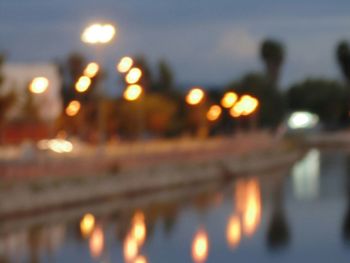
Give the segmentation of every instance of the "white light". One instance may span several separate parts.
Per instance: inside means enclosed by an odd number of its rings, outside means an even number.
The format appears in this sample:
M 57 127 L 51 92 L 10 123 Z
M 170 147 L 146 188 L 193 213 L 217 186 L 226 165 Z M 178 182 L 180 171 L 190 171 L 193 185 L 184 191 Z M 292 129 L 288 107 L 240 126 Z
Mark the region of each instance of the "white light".
M 73 148 L 73 144 L 69 141 L 62 139 L 52 139 L 50 140 L 42 140 L 38 142 L 38 148 L 42 150 L 50 150 L 57 153 L 67 153 L 72 152 Z
M 299 129 L 312 128 L 316 126 L 319 121 L 319 120 L 318 116 L 309 112 L 295 112 L 289 117 L 288 122 L 288 126 L 292 129 Z

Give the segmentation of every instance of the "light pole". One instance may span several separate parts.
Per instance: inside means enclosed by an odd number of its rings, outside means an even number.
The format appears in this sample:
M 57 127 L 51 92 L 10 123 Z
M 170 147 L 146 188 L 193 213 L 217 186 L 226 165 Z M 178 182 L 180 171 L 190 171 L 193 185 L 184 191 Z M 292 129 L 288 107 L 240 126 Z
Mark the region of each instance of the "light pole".
M 116 34 L 116 29 L 114 25 L 110 24 L 103 24 L 97 23 L 89 26 L 84 30 L 81 36 L 82 41 L 87 44 L 96 45 L 100 47 L 104 46 L 112 41 Z M 103 104 L 103 86 L 98 82 L 97 86 L 98 104 L 98 138 L 100 144 L 104 144 L 105 140 L 105 131 L 106 127 L 105 112 L 105 108 Z M 102 68 L 103 63 L 102 58 L 99 58 L 101 66 Z

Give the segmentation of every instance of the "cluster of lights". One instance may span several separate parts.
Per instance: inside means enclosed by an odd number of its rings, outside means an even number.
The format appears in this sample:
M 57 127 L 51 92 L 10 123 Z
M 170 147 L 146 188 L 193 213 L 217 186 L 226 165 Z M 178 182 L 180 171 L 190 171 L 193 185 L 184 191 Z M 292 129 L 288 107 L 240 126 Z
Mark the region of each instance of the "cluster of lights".
M 259 101 L 255 98 L 249 95 L 243 95 L 240 99 L 237 94 L 233 92 L 228 92 L 224 94 L 221 100 L 221 105 L 222 107 L 230 110 L 230 115 L 235 118 L 242 116 L 247 116 L 251 114 L 256 110 L 259 105 Z M 205 94 L 203 90 L 199 87 L 194 87 L 187 94 L 185 99 L 188 104 L 192 106 L 200 104 L 205 98 Z M 212 105 L 207 112 L 206 116 L 209 121 L 214 121 L 218 120 L 222 113 L 222 108 L 218 105 Z
M 128 85 L 124 91 L 123 96 L 125 100 L 130 101 L 134 101 L 138 99 L 142 94 L 143 91 L 141 85 L 137 84 L 140 80 L 142 76 L 142 70 L 136 67 L 133 67 L 134 63 L 133 59 L 127 56 L 122 58 L 119 62 L 116 67 L 117 71 L 122 74 L 125 74 L 125 81 Z
M 257 108 L 259 104 L 258 100 L 255 98 L 249 95 L 243 95 L 238 102 L 234 104 L 230 111 L 230 115 L 235 118 L 242 116 L 247 116 L 253 113 Z

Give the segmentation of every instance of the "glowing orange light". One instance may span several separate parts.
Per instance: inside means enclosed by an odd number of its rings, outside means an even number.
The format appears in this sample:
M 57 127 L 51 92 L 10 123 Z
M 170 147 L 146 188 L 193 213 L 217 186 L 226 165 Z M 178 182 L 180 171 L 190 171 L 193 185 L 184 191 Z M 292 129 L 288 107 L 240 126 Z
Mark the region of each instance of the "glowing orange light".
M 80 222 L 80 229 L 83 237 L 85 238 L 89 237 L 93 230 L 95 226 L 95 217 L 91 214 L 87 213 L 89 214 L 84 215 Z
M 82 93 L 86 91 L 87 91 L 91 84 L 91 80 L 90 78 L 86 76 L 83 76 L 79 78 L 75 86 L 77 92 Z
M 120 61 L 117 66 L 117 70 L 121 73 L 125 73 L 129 71 L 133 65 L 133 59 L 129 57 L 123 57 Z
M 124 92 L 123 96 L 126 100 L 130 101 L 134 101 L 138 99 L 141 95 L 143 91 L 141 86 L 136 84 L 128 86 Z
M 146 238 L 146 231 L 147 233 L 146 227 L 144 214 L 141 212 L 137 212 L 134 216 L 132 222 L 131 235 L 136 241 L 139 247 L 140 246 L 144 243 L 144 242 Z
M 252 236 L 256 230 L 258 225 L 259 225 L 261 218 L 261 200 L 260 187 L 258 182 L 255 178 L 247 183 L 246 190 L 246 205 L 245 210 L 243 214 L 243 219 L 244 233 L 248 236 Z
M 125 81 L 129 84 L 134 84 L 138 82 L 142 76 L 142 71 L 138 68 L 132 68 L 127 74 L 125 78 Z
M 230 113 L 232 117 L 236 117 L 245 116 L 252 114 L 257 108 L 259 105 L 259 101 L 255 98 L 249 95 L 243 95 L 237 103 L 231 108 Z
M 195 105 L 200 103 L 203 100 L 204 96 L 204 91 L 200 88 L 194 88 L 190 90 L 186 97 L 186 102 L 191 105 Z
M 89 242 L 89 246 L 91 255 L 95 258 L 99 257 L 101 255 L 104 248 L 104 234 L 101 228 L 100 227 L 96 227 L 92 233 Z
M 192 245 L 192 257 L 195 263 L 201 263 L 205 262 L 208 256 L 209 246 L 209 242 L 207 233 L 203 230 L 199 230 L 195 235 Z
M 229 247 L 234 248 L 238 245 L 241 239 L 241 226 L 240 222 L 239 217 L 234 215 L 230 218 L 227 226 L 226 235 L 227 241 L 229 245 Z
M 245 181 L 241 180 L 237 180 L 236 184 L 235 185 L 235 193 L 234 195 L 236 212 L 240 214 L 244 212 L 246 205 L 246 185 Z
M 227 92 L 227 94 L 226 92 L 221 100 L 221 105 L 225 108 L 229 108 L 233 107 L 233 106 L 236 102 L 238 98 L 238 95 L 236 93 L 232 92 Z
M 222 110 L 220 106 L 216 105 L 212 105 L 208 111 L 206 116 L 209 121 L 216 121 L 220 116 L 222 112 Z
M 127 235 L 124 241 L 123 249 L 124 257 L 127 263 L 135 259 L 138 253 L 139 249 L 137 242 L 131 235 Z
M 76 100 L 72 100 L 66 108 L 65 111 L 68 116 L 72 117 L 78 114 L 80 110 L 81 106 L 80 102 Z
M 33 79 L 30 84 L 29 89 L 32 93 L 39 94 L 43 93 L 48 89 L 49 85 L 49 80 L 47 78 L 43 77 L 37 77 Z
M 90 78 L 94 78 L 97 74 L 99 70 L 99 65 L 97 63 L 93 62 L 92 62 L 87 65 L 87 66 L 84 70 L 84 75 Z
M 258 100 L 255 98 L 249 95 L 245 95 L 240 99 L 242 102 L 244 110 L 242 114 L 246 116 L 247 115 L 249 115 L 255 111 L 259 104 Z
M 137 256 L 135 260 L 134 259 L 134 263 L 147 263 L 148 262 L 146 257 L 142 256 Z

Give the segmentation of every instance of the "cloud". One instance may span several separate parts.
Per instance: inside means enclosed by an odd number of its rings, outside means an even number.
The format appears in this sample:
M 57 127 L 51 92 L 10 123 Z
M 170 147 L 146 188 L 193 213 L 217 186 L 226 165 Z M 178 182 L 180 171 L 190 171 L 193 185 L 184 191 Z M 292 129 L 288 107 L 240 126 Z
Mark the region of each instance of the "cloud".
M 221 39 L 219 37 L 217 49 L 219 54 L 231 56 L 240 59 L 252 59 L 252 58 L 256 59 L 258 53 L 259 43 L 259 39 L 254 35 L 246 29 L 242 27 L 238 28 L 234 28 L 222 33 Z

